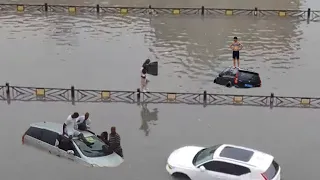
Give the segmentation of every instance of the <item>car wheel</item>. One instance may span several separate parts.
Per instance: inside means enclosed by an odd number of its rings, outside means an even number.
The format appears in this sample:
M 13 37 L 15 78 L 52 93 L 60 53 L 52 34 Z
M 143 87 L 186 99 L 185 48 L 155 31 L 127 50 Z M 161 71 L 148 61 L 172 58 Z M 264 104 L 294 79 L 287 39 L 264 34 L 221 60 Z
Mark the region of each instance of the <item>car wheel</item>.
M 172 179 L 175 180 L 191 180 L 186 174 L 182 173 L 175 173 L 172 175 Z
M 232 85 L 230 81 L 226 84 L 226 87 L 230 88 Z

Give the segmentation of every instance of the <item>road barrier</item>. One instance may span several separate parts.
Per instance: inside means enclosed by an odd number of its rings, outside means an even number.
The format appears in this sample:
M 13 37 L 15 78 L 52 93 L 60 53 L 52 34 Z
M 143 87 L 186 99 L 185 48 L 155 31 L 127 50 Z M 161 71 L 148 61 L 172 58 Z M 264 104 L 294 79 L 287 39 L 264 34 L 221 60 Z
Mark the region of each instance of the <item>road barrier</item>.
M 70 102 L 74 105 L 81 102 L 104 103 L 118 102 L 131 103 L 149 103 L 157 104 L 161 103 L 184 104 L 202 105 L 205 107 L 209 105 L 231 105 L 248 106 L 277 107 L 311 108 L 320 108 L 320 98 L 312 97 L 295 97 L 275 96 L 272 92 L 269 96 L 255 95 L 244 95 L 222 94 L 215 94 L 205 91 L 202 93 L 189 93 L 167 92 L 142 92 L 138 89 L 135 91 L 122 91 L 100 90 L 94 90 L 76 89 L 73 85 L 69 89 L 63 88 L 51 88 L 33 87 L 11 86 L 7 82 L 5 86 L 0 86 L 0 100 L 5 101 L 9 104 L 13 101 L 24 101 L 61 102 Z
M 316 10 L 312 10 L 309 8 L 306 10 L 278 10 L 258 9 L 257 7 L 250 9 L 210 8 L 204 6 L 195 8 L 184 8 L 180 7 L 172 8 L 165 8 L 153 7 L 150 5 L 147 7 L 113 7 L 101 6 L 98 4 L 95 6 L 86 6 L 64 5 L 50 5 L 46 3 L 42 4 L 0 4 L 0 12 L 6 11 L 29 12 L 46 12 L 67 13 L 71 14 L 82 13 L 109 14 L 124 14 L 122 15 L 132 14 L 139 15 L 137 14 L 148 15 L 162 15 L 166 14 L 179 15 L 187 15 L 216 16 L 223 15 L 230 16 L 239 15 L 262 16 L 268 16 L 291 17 L 296 17 L 307 20 L 317 20 L 320 16 L 320 11 Z

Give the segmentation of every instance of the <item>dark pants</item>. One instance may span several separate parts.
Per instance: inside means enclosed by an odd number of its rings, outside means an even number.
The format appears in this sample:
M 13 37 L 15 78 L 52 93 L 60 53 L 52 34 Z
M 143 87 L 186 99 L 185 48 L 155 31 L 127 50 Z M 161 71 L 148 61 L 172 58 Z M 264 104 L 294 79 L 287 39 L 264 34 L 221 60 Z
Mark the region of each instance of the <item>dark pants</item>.
M 232 54 L 233 59 L 239 59 L 240 54 L 239 51 L 233 51 L 233 56 Z

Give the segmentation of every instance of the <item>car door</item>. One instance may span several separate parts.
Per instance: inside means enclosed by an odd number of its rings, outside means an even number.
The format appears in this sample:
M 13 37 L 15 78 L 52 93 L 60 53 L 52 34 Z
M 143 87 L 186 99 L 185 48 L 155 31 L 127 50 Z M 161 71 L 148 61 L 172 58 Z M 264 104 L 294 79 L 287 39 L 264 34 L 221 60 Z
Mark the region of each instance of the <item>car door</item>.
M 197 174 L 199 174 L 198 178 L 202 180 L 226 180 L 224 179 L 233 180 L 239 180 L 240 176 L 244 174 L 246 174 L 251 171 L 247 168 L 244 170 L 240 168 L 241 169 L 237 169 L 237 165 L 231 164 L 226 162 L 218 161 L 208 161 L 210 162 L 205 162 L 202 166 L 206 169 L 205 171 L 201 171 Z
M 58 138 L 59 134 L 53 131 L 47 130 L 48 129 L 44 129 L 42 130 L 42 134 L 41 141 L 43 142 L 43 146 L 47 149 L 49 153 L 51 153 L 55 155 L 59 155 L 59 148 L 57 146 L 59 143 Z
M 195 179 L 200 180 L 224 180 L 225 177 L 224 176 L 222 173 L 216 171 L 216 169 L 219 167 L 216 167 L 220 165 L 215 161 L 211 161 L 213 160 L 206 162 L 201 165 L 198 166 L 199 170 L 197 174 Z M 201 166 L 202 166 L 206 169 L 205 170 L 201 170 Z

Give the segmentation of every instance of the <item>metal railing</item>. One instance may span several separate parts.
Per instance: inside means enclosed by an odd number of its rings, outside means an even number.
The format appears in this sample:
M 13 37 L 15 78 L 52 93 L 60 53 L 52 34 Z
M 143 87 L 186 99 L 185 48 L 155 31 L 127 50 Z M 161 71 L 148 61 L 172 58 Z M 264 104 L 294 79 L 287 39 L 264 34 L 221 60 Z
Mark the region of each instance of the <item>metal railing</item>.
M 320 108 L 320 98 L 316 97 L 297 97 L 275 96 L 272 92 L 269 96 L 257 95 L 245 95 L 223 94 L 215 94 L 205 91 L 202 93 L 190 93 L 168 92 L 142 92 L 138 89 L 135 91 L 122 91 L 98 90 L 76 89 L 73 85 L 69 88 L 53 88 L 33 87 L 11 86 L 7 82 L 5 86 L 0 86 L 0 100 L 5 101 L 9 104 L 13 101 L 23 101 L 62 102 L 71 102 L 72 104 L 84 102 L 99 103 L 124 102 L 125 103 L 150 103 L 157 104 L 161 103 L 182 104 L 190 104 L 207 106 L 210 105 L 229 105 L 248 106 L 277 107 L 313 108 Z
M 50 5 L 45 3 L 43 4 L 0 4 L 0 12 L 10 11 L 23 12 L 44 12 L 67 13 L 71 14 L 82 13 L 109 14 L 120 14 L 127 15 L 125 14 L 144 15 L 162 15 L 166 14 L 179 15 L 188 15 L 215 16 L 224 15 L 231 16 L 238 15 L 263 16 L 295 17 L 307 20 L 317 20 L 320 16 L 320 10 L 312 10 L 309 8 L 306 10 L 278 10 L 258 9 L 257 7 L 250 9 L 239 9 L 217 8 L 210 8 L 202 6 L 203 7 L 187 8 L 180 7 L 172 8 L 165 8 L 153 7 L 150 5 L 147 7 L 114 7 L 102 6 L 98 4 L 95 6 L 87 6 L 65 5 Z

